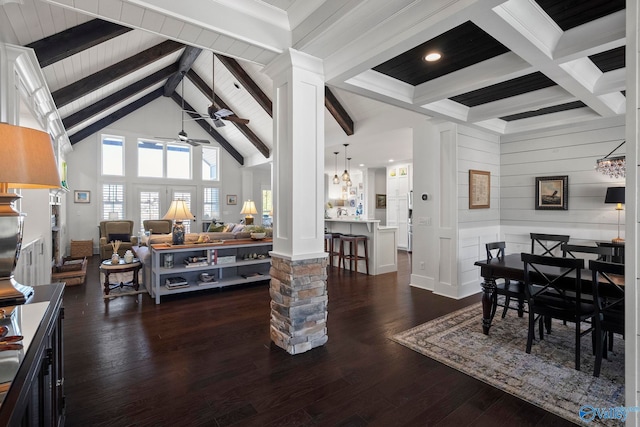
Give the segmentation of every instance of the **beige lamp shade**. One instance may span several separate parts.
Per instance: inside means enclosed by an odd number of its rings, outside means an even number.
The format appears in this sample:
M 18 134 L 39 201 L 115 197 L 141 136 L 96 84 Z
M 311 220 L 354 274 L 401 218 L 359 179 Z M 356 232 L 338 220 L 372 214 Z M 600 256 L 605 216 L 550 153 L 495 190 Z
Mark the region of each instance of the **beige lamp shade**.
M 185 201 L 183 200 L 173 200 L 166 214 L 162 219 L 166 219 L 179 221 L 188 220 L 194 220 L 195 218 L 190 211 Z
M 45 132 L 34 129 L 12 125 L 5 123 L 0 123 L 0 151 L 2 158 L 2 166 L 0 170 L 0 185 L 7 186 L 0 191 L 6 192 L 6 188 L 36 189 L 41 188 L 59 188 L 61 184 L 53 148 L 49 134 Z
M 254 201 L 250 200 L 248 200 L 243 203 L 243 205 L 242 209 L 240 213 L 242 214 L 249 215 L 258 214 Z

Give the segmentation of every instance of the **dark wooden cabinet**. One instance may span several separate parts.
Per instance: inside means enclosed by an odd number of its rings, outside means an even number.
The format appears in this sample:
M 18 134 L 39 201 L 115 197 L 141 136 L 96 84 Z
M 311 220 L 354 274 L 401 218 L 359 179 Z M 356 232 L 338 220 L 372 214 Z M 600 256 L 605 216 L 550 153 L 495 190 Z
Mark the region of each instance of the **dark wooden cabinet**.
M 63 426 L 65 418 L 63 339 L 63 329 L 64 309 L 62 305 L 64 285 L 60 284 L 35 286 L 35 295 L 29 303 L 18 307 L 23 309 L 17 315 L 21 317 L 17 321 L 34 322 L 33 317 L 41 317 L 39 324 L 31 330 L 25 330 L 25 343 L 30 337 L 30 344 L 22 356 L 22 360 L 7 392 L 0 406 L 0 426 Z

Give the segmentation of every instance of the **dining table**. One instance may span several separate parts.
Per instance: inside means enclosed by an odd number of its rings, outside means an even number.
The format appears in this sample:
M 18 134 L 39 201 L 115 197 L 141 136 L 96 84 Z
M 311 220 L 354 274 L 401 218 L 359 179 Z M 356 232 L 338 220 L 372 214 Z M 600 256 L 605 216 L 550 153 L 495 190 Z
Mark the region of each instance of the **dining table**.
M 484 278 L 481 284 L 482 290 L 482 329 L 484 334 L 488 336 L 492 321 L 491 313 L 493 294 L 496 289 L 496 279 L 505 279 L 519 281 L 525 281 L 524 270 L 524 263 L 521 258 L 521 253 L 514 253 L 499 257 L 495 257 L 489 260 L 479 260 L 473 264 L 480 267 L 480 275 Z M 585 268 L 581 272 L 581 293 L 590 295 L 593 293 L 592 286 L 593 279 L 591 270 L 588 269 L 588 260 L 585 260 Z M 562 276 L 564 269 L 558 267 L 542 266 L 541 271 L 550 278 Z M 602 279 L 599 284 L 599 293 L 605 297 L 610 294 L 606 289 L 612 285 Z M 612 277 L 615 283 L 623 288 L 624 285 L 624 277 Z M 569 274 L 565 277 L 568 281 L 575 277 L 575 271 L 573 275 Z

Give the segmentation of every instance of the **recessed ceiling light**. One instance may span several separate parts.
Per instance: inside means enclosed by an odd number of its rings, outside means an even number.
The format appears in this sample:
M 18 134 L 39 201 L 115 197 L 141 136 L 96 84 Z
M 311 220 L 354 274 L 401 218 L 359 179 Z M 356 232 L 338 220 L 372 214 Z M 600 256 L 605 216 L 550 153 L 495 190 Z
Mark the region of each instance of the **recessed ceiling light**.
M 425 60 L 429 62 L 433 62 L 438 60 L 441 59 L 441 54 L 437 52 L 430 52 L 432 53 L 428 53 L 424 58 Z
M 392 159 L 387 160 L 390 162 L 388 163 L 391 163 L 395 160 Z
M 364 167 L 366 165 L 362 163 L 358 165 L 361 167 Z

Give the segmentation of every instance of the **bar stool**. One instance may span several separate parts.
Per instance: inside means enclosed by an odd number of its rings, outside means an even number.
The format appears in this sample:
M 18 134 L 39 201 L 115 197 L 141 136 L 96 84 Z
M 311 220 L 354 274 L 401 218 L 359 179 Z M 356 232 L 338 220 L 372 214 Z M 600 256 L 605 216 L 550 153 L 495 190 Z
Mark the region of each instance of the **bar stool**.
M 332 268 L 334 265 L 334 257 L 339 256 L 339 252 L 336 249 L 336 240 L 339 239 L 343 235 L 340 233 L 325 233 L 324 238 L 324 251 L 329 254 L 329 264 Z
M 358 261 L 362 260 L 365 261 L 366 270 L 366 274 L 369 275 L 368 254 L 368 237 L 364 235 L 342 235 L 340 239 L 339 262 L 342 261 L 342 267 L 346 270 L 346 260 L 349 260 L 349 268 L 352 269 L 352 262 L 355 261 L 355 272 L 358 273 Z M 364 256 L 358 255 L 358 247 L 360 242 L 362 242 L 364 246 Z M 349 254 L 345 253 L 345 244 L 349 243 Z

